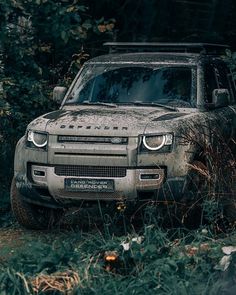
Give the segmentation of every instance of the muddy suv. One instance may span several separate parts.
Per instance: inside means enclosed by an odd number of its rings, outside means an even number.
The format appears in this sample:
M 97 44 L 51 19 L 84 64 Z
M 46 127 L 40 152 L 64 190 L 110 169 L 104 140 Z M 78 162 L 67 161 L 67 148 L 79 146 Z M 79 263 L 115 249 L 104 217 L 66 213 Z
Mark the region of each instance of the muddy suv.
M 93 204 L 118 204 L 118 207 L 133 206 L 138 202 L 145 200 L 154 200 L 158 202 L 179 202 L 197 197 L 202 184 L 197 173 L 193 173 L 197 163 L 201 165 L 196 168 L 201 175 L 206 174 L 207 162 L 204 154 L 209 145 L 215 146 L 221 134 L 227 142 L 234 137 L 235 131 L 236 106 L 235 85 L 230 69 L 222 56 L 228 46 L 209 44 L 124 43 L 109 43 L 110 53 L 90 60 L 84 64 L 68 91 L 63 87 L 55 87 L 53 99 L 62 102 L 60 109 L 37 118 L 28 125 L 25 136 L 20 139 L 16 148 L 14 174 L 11 191 L 12 209 L 20 224 L 30 228 L 46 228 L 52 220 L 56 220 L 64 208 Z

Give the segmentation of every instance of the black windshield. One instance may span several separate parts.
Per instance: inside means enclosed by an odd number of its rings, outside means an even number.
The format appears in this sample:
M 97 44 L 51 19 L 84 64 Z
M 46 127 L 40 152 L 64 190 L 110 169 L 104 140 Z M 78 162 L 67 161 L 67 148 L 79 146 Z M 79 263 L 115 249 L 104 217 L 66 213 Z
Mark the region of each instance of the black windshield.
M 71 95 L 66 102 L 66 104 L 79 104 L 85 102 L 100 102 L 120 104 L 131 104 L 137 102 L 148 103 L 146 104 L 157 103 L 182 107 L 192 107 L 193 105 L 191 101 L 192 89 L 192 71 L 190 67 L 170 67 L 154 68 L 134 65 L 132 66 L 120 67 L 116 66 L 107 68 L 99 66 L 96 67 L 84 74 L 81 79 L 74 88 Z

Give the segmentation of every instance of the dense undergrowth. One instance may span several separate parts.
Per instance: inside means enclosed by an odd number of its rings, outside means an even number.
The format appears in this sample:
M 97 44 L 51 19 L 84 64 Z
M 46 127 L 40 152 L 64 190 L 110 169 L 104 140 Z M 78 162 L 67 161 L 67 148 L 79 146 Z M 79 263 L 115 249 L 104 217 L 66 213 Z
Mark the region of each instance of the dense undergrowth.
M 184 227 L 170 228 L 160 226 L 160 222 L 151 212 L 148 207 L 148 218 L 145 224 L 111 226 L 111 224 L 102 223 L 101 226 L 92 227 L 88 231 L 74 228 L 69 230 L 62 229 L 46 232 L 41 232 L 34 237 L 29 239 L 27 243 L 18 248 L 8 257 L 0 260 L 0 294 L 120 294 L 173 294 L 180 295 L 189 294 L 193 295 L 206 294 L 228 294 L 234 288 L 236 276 L 236 250 L 235 246 L 236 238 L 234 232 L 222 233 L 217 226 L 209 225 L 203 225 L 193 230 L 188 230 Z

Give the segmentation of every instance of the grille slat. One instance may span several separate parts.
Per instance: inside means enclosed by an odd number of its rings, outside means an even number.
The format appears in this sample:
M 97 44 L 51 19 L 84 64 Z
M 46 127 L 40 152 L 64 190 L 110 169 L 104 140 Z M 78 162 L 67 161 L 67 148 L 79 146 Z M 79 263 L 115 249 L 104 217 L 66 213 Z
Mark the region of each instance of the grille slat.
M 126 176 L 127 168 L 125 167 L 102 166 L 88 166 L 68 165 L 59 165 L 55 167 L 55 174 L 59 176 L 63 176 L 92 177 L 108 177 L 119 178 L 124 177 Z

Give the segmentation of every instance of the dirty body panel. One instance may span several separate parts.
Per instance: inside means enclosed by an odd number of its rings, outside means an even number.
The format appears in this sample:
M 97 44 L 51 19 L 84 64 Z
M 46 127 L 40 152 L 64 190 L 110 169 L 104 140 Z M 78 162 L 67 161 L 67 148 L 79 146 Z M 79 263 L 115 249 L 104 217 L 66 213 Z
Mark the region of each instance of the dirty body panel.
M 191 137 L 197 140 L 212 130 L 218 130 L 227 136 L 232 130 L 231 122 L 235 117 L 236 108 L 233 100 L 230 106 L 214 109 L 205 109 L 206 91 L 205 62 L 199 54 L 161 53 L 137 53 L 102 56 L 88 61 L 71 86 L 60 109 L 42 116 L 29 124 L 26 134 L 17 144 L 15 158 L 15 177 L 18 188 L 26 201 L 47 206 L 60 207 L 73 205 L 82 200 L 129 201 L 136 201 L 147 193 L 160 200 L 182 200 L 189 174 L 189 165 L 199 152 L 195 142 L 187 139 Z

